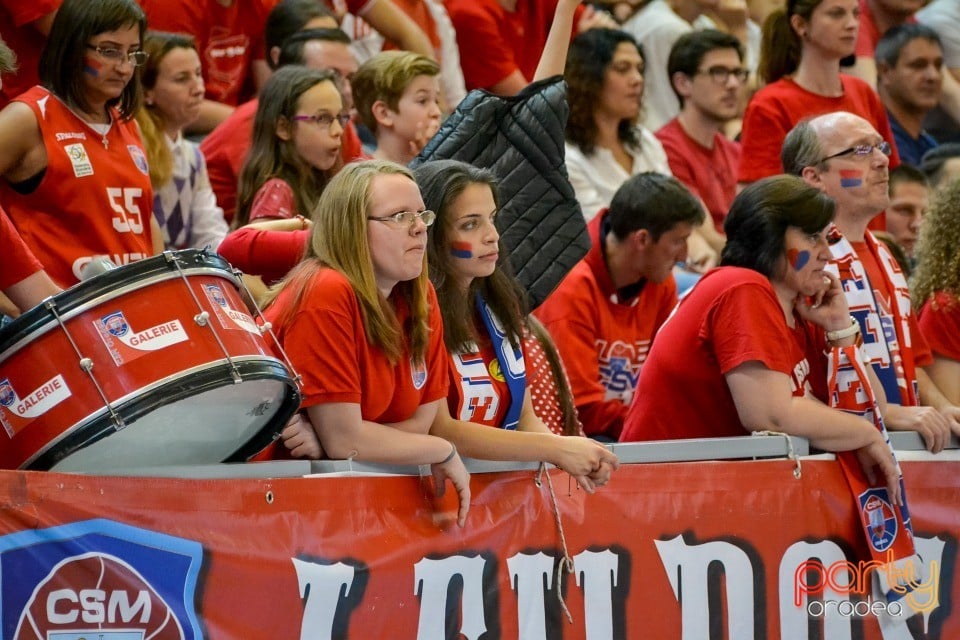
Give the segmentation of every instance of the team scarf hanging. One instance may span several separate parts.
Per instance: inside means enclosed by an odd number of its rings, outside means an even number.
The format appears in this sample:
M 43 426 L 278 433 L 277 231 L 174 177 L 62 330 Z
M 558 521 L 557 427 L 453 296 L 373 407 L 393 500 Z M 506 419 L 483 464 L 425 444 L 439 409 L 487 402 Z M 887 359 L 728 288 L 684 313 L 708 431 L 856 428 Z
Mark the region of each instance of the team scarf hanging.
M 860 325 L 864 341 L 863 349 L 884 389 L 888 400 L 904 406 L 918 406 L 917 378 L 911 344 L 908 320 L 911 304 L 906 279 L 889 250 L 867 230 L 864 240 L 880 268 L 884 282 L 870 284 L 865 267 L 849 242 L 833 225 L 828 232 L 833 259 L 826 269 L 839 278 L 852 315 Z M 891 292 L 890 305 L 877 300 L 874 289 Z M 896 337 L 895 341 L 890 340 L 891 334 Z
M 525 367 L 522 351 L 519 340 L 516 348 L 511 344 L 500 322 L 478 292 L 475 301 L 477 309 L 484 323 L 510 394 L 510 403 L 501 428 L 509 430 L 516 430 L 518 426 L 526 388 L 526 380 Z
M 916 553 L 913 533 L 902 475 L 865 369 L 861 361 L 858 346 L 833 347 L 828 358 L 828 389 L 831 407 L 863 418 L 875 426 L 882 434 L 897 467 L 902 504 L 894 504 L 889 494 L 884 477 L 878 473 L 874 484 L 869 481 L 853 451 L 839 452 L 837 458 L 854 499 L 874 567 L 875 583 L 888 602 L 898 601 L 915 589 L 922 580 L 922 563 Z

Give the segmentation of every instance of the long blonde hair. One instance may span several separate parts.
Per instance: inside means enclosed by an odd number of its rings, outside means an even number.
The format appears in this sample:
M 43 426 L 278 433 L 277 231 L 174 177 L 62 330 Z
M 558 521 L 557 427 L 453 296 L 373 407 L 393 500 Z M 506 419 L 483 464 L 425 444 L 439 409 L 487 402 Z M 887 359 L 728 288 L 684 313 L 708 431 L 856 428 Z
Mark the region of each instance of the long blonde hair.
M 151 104 L 143 104 L 134 116 L 139 124 L 148 162 L 150 179 L 154 189 L 160 188 L 172 179 L 173 171 L 173 157 L 165 138 L 165 124 L 160 113 Z M 146 91 L 155 87 L 161 62 L 172 50 L 180 48 L 197 50 L 193 37 L 185 34 L 148 31 L 144 38 L 143 49 L 149 56 L 141 71 L 141 84 Z
M 912 304 L 918 309 L 937 292 L 944 291 L 960 297 L 960 252 L 957 248 L 960 244 L 960 178 L 949 183 L 937 192 L 930 208 L 924 216 L 917 249 L 920 259 L 911 282 Z
M 429 340 L 429 285 L 426 253 L 421 274 L 413 280 L 397 283 L 392 294 L 401 298 L 410 311 L 406 326 L 401 327 L 392 305 L 378 290 L 367 234 L 368 216 L 371 207 L 370 190 L 374 178 L 380 175 L 402 175 L 414 182 L 414 175 L 404 166 L 386 160 L 370 160 L 346 165 L 330 182 L 324 190 L 312 215 L 314 223 L 305 257 L 283 280 L 268 291 L 265 300 L 268 305 L 274 301 L 281 290 L 293 286 L 293 302 L 277 321 L 281 325 L 287 324 L 300 306 L 309 283 L 315 273 L 325 267 L 334 269 L 344 275 L 351 284 L 360 306 L 367 340 L 382 349 L 392 363 L 399 361 L 406 342 L 414 359 L 424 361 Z

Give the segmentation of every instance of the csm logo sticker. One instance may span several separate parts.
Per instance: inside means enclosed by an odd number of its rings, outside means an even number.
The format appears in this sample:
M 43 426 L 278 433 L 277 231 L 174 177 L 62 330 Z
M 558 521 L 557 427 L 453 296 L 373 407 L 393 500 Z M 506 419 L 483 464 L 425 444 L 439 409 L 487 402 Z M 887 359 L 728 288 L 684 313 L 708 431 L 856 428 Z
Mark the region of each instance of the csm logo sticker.
M 14 640 L 198 640 L 203 639 L 194 604 L 197 578 L 202 559 L 202 547 L 199 543 L 105 520 L 92 520 L 47 529 L 18 532 L 0 538 L 0 636 Z
M 121 311 L 116 311 L 92 322 L 117 365 L 134 360 L 151 351 L 157 351 L 188 340 L 187 334 L 180 320 L 175 319 L 137 331 L 133 329 Z
M 256 335 L 261 335 L 259 328 L 249 315 L 230 306 L 229 302 L 220 285 L 204 284 L 203 288 L 209 301 L 213 304 L 213 309 L 221 324 L 224 329 L 241 329 Z

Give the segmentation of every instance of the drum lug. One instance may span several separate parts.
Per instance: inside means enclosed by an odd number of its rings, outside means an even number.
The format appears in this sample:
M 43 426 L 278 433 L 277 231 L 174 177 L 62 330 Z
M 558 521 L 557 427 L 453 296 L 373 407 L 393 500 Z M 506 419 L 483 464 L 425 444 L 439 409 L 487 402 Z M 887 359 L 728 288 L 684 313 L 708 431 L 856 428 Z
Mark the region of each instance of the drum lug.
M 94 364 L 91 358 L 87 357 L 83 357 L 79 362 L 80 369 L 88 373 L 93 369 Z
M 202 327 L 207 325 L 209 320 L 209 312 L 204 311 L 194 316 L 194 320 L 197 325 Z

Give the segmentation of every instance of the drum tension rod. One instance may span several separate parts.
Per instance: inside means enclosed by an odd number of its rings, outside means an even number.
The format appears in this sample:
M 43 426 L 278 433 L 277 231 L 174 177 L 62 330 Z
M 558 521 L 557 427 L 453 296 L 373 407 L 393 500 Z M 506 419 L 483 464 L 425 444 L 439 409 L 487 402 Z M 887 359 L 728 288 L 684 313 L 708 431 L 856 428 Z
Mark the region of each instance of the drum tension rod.
M 177 271 L 187 290 L 200 312 L 194 316 L 194 320 L 197 325 L 201 327 L 205 326 L 210 329 L 216 341 L 228 363 L 230 369 L 230 373 L 234 384 L 239 384 L 243 382 L 242 376 L 239 369 L 227 350 L 213 322 L 209 321 L 210 316 L 209 312 L 202 306 L 180 265 L 180 260 L 172 251 L 164 251 L 163 254 L 168 262 L 173 264 Z M 204 250 L 203 255 L 207 255 Z
M 94 363 L 91 358 L 83 356 L 77 345 L 58 312 L 55 299 L 49 298 L 43 302 L 45 307 L 54 317 L 77 356 L 80 369 L 84 371 L 89 377 L 101 398 L 109 413 L 117 431 L 121 430 L 126 427 L 126 423 L 109 401 L 103 389 L 93 373 Z
M 256 312 L 256 318 L 262 321 L 261 330 L 261 334 L 265 331 L 269 334 L 275 346 L 280 353 L 286 365 L 293 374 L 293 378 L 299 389 L 302 388 L 302 377 L 295 369 L 285 350 L 273 330 L 272 323 L 266 319 L 260 307 L 252 293 L 247 286 L 243 279 L 243 274 L 241 271 L 234 269 L 233 273 L 237 278 L 243 290 Z

